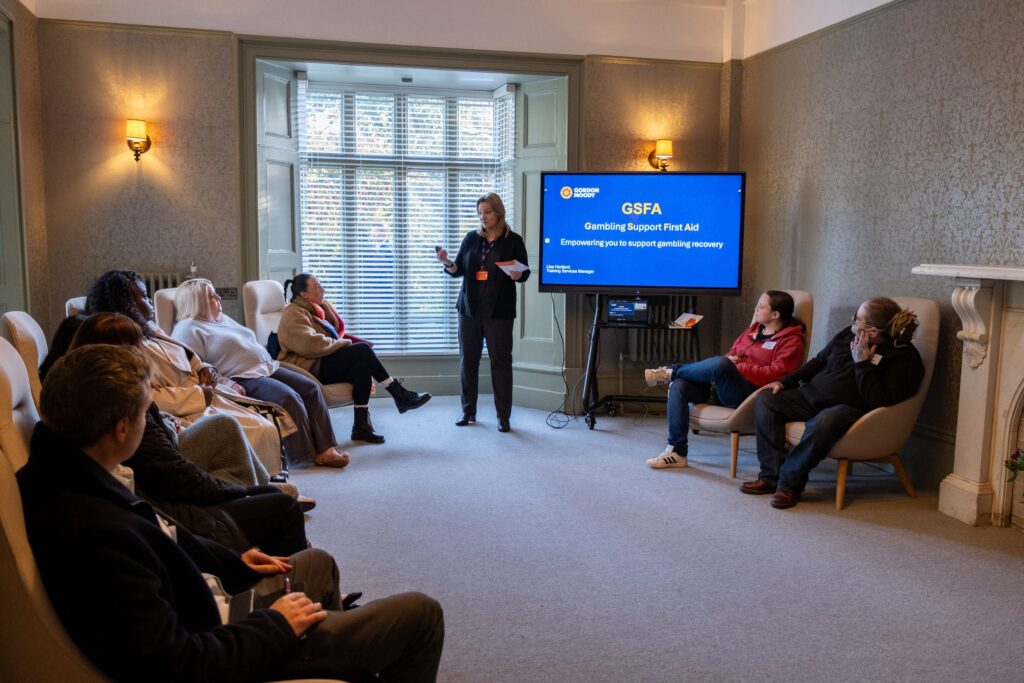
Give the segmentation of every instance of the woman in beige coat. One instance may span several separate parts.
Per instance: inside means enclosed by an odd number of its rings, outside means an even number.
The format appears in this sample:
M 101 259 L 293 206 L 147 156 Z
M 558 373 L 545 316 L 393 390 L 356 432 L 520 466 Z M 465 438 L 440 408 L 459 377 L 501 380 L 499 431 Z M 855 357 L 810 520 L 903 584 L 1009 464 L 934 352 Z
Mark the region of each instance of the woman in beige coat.
M 314 275 L 300 274 L 284 283 L 285 292 L 291 292 L 291 302 L 283 311 L 277 332 L 280 349 L 278 360 L 299 366 L 316 376 L 324 384 L 345 382 L 353 384 L 354 420 L 351 439 L 372 443 L 383 443 L 384 437 L 374 431 L 368 412 L 368 402 L 374 380 L 391 394 L 400 413 L 420 407 L 432 397 L 429 393 L 418 393 L 409 391 L 391 377 L 373 350 L 371 344 L 345 333 L 343 320 L 324 298 L 324 289 Z
M 185 426 L 206 415 L 217 414 L 229 415 L 239 422 L 249 443 L 268 472 L 273 476 L 281 472 L 281 443 L 278 430 L 273 421 L 242 405 L 230 400 L 231 396 L 243 397 L 244 393 L 238 392 L 234 382 L 220 377 L 215 368 L 201 359 L 193 350 L 163 334 L 153 321 L 154 311 L 144 283 L 133 270 L 115 270 L 104 274 L 94 283 L 88 299 L 88 310 L 92 312 L 106 311 L 124 314 L 139 324 L 145 334 L 144 349 L 152 365 L 152 399 L 162 411 L 178 417 Z

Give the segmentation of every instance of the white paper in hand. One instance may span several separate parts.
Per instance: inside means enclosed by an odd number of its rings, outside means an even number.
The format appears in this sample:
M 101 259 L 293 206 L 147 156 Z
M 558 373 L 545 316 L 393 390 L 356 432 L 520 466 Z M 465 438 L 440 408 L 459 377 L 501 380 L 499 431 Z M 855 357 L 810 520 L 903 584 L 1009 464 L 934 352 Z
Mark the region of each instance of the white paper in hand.
M 495 262 L 496 265 L 507 274 L 511 275 L 514 272 L 523 272 L 529 270 L 528 266 L 516 260 Z

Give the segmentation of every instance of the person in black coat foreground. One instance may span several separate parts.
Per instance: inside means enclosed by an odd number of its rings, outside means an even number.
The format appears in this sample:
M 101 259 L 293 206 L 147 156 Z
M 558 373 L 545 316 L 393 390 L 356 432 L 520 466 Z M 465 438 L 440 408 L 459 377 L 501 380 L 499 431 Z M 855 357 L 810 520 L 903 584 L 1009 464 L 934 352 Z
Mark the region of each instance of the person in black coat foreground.
M 115 680 L 184 681 L 249 681 L 304 677 L 326 677 L 358 680 L 435 681 L 443 644 L 444 625 L 440 604 L 423 594 L 411 593 L 392 596 L 349 611 L 336 611 L 339 605 L 338 576 L 333 560 L 324 552 L 310 549 L 287 558 L 270 556 L 253 548 L 241 554 L 175 526 L 129 490 L 114 474 L 142 442 L 150 396 L 149 364 L 139 349 L 101 344 L 74 349 L 51 369 L 41 395 L 42 421 L 34 431 L 28 464 L 18 472 L 29 541 L 50 600 L 73 641 L 98 668 Z M 256 608 L 235 610 L 240 594 L 252 589 Z M 220 606 L 234 596 L 234 605 Z
M 773 494 L 771 506 L 780 509 L 790 508 L 798 503 L 812 469 L 818 465 L 855 422 L 868 411 L 902 402 L 915 394 L 924 376 L 924 367 L 918 351 L 910 342 L 918 325 L 916 316 L 889 298 L 872 298 L 860 305 L 850 327 L 839 332 L 819 354 L 760 394 L 755 405 L 757 452 L 761 467 L 757 480 L 744 482 L 739 489 L 746 494 Z M 785 424 L 793 421 L 805 421 L 806 426 L 800 442 L 786 453 Z

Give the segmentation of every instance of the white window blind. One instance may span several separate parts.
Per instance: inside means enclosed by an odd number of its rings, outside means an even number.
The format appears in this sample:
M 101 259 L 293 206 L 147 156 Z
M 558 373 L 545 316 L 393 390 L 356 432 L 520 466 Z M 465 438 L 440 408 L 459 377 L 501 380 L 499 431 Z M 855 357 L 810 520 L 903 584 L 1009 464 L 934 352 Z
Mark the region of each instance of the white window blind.
M 434 245 L 445 246 L 453 256 L 466 232 L 478 226 L 474 200 L 487 191 L 499 192 L 507 208 L 509 224 L 514 225 L 512 164 L 514 160 L 514 96 L 493 99 L 489 93 L 442 92 L 310 84 L 299 80 L 300 210 L 303 270 L 316 274 L 352 333 L 374 341 L 377 353 L 450 353 L 458 350 L 455 302 L 461 282 L 445 275 L 436 260 Z

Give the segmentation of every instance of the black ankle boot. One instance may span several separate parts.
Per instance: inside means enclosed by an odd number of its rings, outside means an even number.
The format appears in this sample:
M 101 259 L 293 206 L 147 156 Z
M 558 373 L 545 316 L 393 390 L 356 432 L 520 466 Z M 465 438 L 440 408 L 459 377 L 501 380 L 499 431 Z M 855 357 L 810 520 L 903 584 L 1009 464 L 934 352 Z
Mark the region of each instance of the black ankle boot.
M 354 409 L 354 422 L 351 437 L 352 440 L 368 442 L 369 443 L 382 443 L 385 441 L 384 436 L 375 432 L 371 423 L 368 408 L 357 408 Z
M 418 393 L 407 390 L 397 381 L 392 381 L 386 388 L 393 398 L 399 412 L 402 413 L 415 409 L 421 406 L 431 399 L 430 393 Z

